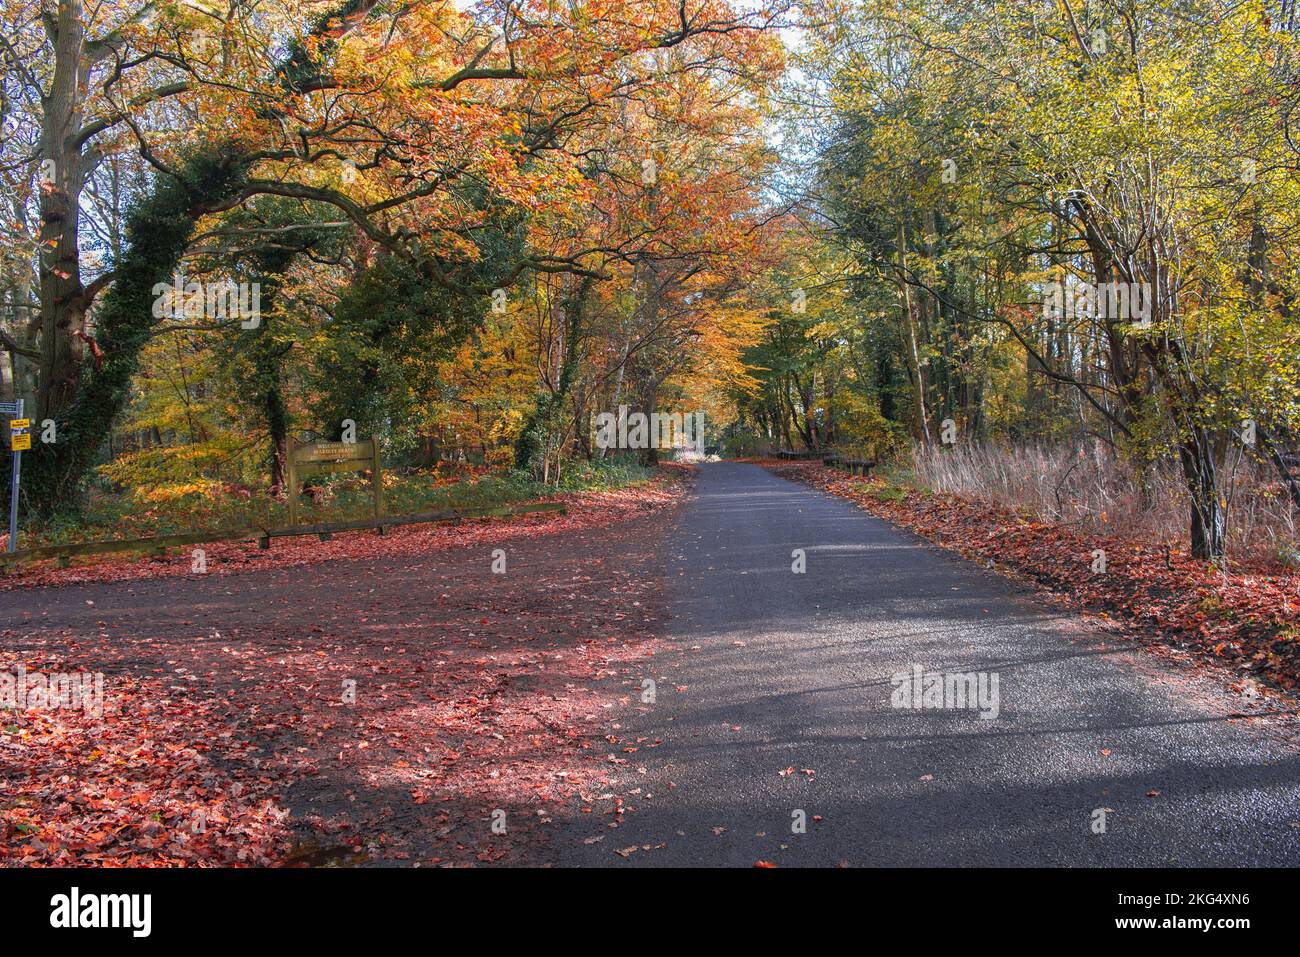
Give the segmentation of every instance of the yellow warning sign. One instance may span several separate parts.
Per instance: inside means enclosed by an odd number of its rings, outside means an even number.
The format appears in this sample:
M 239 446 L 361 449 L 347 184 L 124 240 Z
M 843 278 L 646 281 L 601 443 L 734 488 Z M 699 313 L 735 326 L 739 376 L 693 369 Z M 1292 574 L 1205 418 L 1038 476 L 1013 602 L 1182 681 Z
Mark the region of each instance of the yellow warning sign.
M 30 419 L 23 418 L 10 420 L 11 451 L 31 450 Z

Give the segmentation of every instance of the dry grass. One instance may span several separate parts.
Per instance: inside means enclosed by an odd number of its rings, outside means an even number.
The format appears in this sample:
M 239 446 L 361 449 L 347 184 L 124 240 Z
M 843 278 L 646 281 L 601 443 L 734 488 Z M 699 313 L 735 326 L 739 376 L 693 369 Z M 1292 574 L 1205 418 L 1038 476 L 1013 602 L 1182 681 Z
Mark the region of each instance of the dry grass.
M 1183 549 L 1188 538 L 1189 508 L 1187 495 L 1173 463 L 1141 473 L 1098 443 L 1080 448 L 996 445 L 973 447 L 914 449 L 912 459 L 913 478 L 918 486 L 1012 508 L 1045 520 Z M 1264 568 L 1298 561 L 1296 514 L 1271 468 L 1250 458 L 1232 459 L 1224 470 L 1223 494 L 1228 506 L 1228 557 L 1231 562 Z

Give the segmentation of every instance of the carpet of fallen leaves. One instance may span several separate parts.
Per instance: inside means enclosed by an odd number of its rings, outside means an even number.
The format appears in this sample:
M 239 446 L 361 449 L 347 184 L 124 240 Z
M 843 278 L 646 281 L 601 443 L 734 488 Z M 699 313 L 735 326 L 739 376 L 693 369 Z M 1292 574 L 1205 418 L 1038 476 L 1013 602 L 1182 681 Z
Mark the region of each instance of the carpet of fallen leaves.
M 14 865 L 178 866 L 545 863 L 550 815 L 560 809 L 617 817 L 622 802 L 608 790 L 613 764 L 599 733 L 636 688 L 642 661 L 654 654 L 663 618 L 661 543 L 690 478 L 683 470 L 668 470 L 661 481 L 634 489 L 570 496 L 568 514 L 401 528 L 384 538 L 365 532 L 278 543 L 269 553 L 250 545 L 211 546 L 207 574 L 191 574 L 189 556 L 36 572 L 7 583 L 0 639 L 0 672 L 104 672 L 104 710 L 0 710 L 0 863 Z M 506 552 L 506 573 L 491 572 L 491 551 Z
M 619 505 L 645 492 L 641 487 L 607 492 L 584 492 L 553 496 L 533 502 L 562 502 L 571 518 L 549 513 L 511 517 L 509 521 L 468 519 L 464 521 L 388 527 L 382 536 L 371 530 L 335 533 L 326 542 L 313 535 L 273 539 L 271 549 L 261 550 L 254 541 L 231 541 L 172 547 L 164 558 L 129 555 L 79 556 L 69 568 L 59 568 L 55 560 L 36 561 L 19 567 L 0 578 L 0 591 L 47 585 L 123 581 L 192 576 L 192 549 L 203 548 L 209 574 L 221 575 L 319 563 L 333 559 L 359 559 L 421 554 L 433 549 L 457 547 L 498 538 L 506 527 L 509 534 L 526 534 L 543 527 L 550 533 L 619 519 L 625 510 Z M 666 475 L 655 484 L 656 489 L 686 475 L 686 467 L 672 462 L 660 466 Z
M 1227 573 L 1178 551 L 1118 537 L 1090 534 L 955 496 L 890 488 L 879 480 L 856 478 L 820 464 L 762 461 L 774 473 L 849 499 L 870 513 L 908 529 L 938 545 L 1040 587 L 1066 608 L 1098 615 L 1144 642 L 1171 646 L 1230 667 L 1237 673 L 1234 690 L 1252 695 L 1267 693 L 1261 682 L 1293 693 L 1300 687 L 1300 576 L 1282 573 Z M 1106 552 L 1106 573 L 1092 572 L 1095 549 Z

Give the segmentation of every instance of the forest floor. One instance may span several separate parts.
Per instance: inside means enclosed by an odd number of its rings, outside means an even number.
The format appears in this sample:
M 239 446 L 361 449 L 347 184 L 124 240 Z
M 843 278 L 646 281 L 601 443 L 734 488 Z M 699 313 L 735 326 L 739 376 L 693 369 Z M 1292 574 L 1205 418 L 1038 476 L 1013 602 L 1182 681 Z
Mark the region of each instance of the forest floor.
M 591 748 L 607 713 L 639 688 L 638 664 L 654 654 L 663 615 L 661 542 L 690 480 L 687 470 L 669 467 L 653 482 L 629 489 L 567 495 L 568 514 L 400 528 L 383 537 L 363 532 L 281 542 L 268 552 L 247 544 L 212 545 L 205 574 L 192 574 L 189 553 L 167 560 L 125 560 L 9 578 L 0 594 L 0 679 L 39 674 L 103 673 L 102 705 L 0 711 L 0 863 L 23 865 L 294 865 L 544 863 L 552 809 L 577 801 L 587 813 L 618 821 L 621 803 L 604 788 L 611 757 Z M 505 571 L 492 571 L 496 549 L 504 553 Z
M 1170 649 L 1229 667 L 1238 675 L 1233 689 L 1251 696 L 1263 695 L 1269 686 L 1293 692 L 1300 688 L 1300 575 L 1276 571 L 1226 572 L 1184 553 L 1124 538 L 1091 534 L 959 497 L 896 486 L 878 478 L 860 478 L 820 464 L 759 461 L 773 473 L 847 499 L 873 515 L 906 528 L 936 544 L 1020 581 L 1032 583 L 1061 607 L 1099 618 L 1153 647 Z M 1104 552 L 1105 572 L 1094 572 L 1098 549 Z

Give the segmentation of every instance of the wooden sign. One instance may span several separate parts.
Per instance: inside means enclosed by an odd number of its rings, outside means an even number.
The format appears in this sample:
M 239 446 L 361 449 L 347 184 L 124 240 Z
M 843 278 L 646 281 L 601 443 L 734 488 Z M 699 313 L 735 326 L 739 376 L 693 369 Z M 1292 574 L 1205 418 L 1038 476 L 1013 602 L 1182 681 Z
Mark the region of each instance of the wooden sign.
M 320 462 L 339 462 L 356 461 L 371 462 L 373 455 L 373 440 L 366 440 L 359 442 L 320 442 L 296 446 L 297 464 L 304 465 Z
M 297 524 L 300 477 L 306 474 L 371 471 L 371 478 L 375 519 L 382 518 L 382 477 L 378 442 L 374 438 L 355 442 L 324 442 L 298 444 L 291 438 L 288 443 L 288 457 L 287 468 L 289 519 L 291 525 Z

